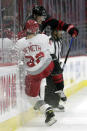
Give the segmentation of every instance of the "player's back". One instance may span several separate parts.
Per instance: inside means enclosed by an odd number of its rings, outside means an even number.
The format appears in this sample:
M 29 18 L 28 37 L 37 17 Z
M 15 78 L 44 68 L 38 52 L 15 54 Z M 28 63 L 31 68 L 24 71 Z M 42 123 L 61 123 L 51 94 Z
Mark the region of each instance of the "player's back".
M 39 73 L 47 67 L 51 61 L 52 60 L 50 55 L 49 44 L 49 37 L 44 34 L 39 34 L 35 36 L 34 37 L 29 39 L 25 38 L 20 39 L 17 44 L 18 47 L 21 51 L 22 49 L 22 51 L 24 55 L 24 63 L 26 67 L 27 71 L 29 71 L 30 74 L 35 74 Z

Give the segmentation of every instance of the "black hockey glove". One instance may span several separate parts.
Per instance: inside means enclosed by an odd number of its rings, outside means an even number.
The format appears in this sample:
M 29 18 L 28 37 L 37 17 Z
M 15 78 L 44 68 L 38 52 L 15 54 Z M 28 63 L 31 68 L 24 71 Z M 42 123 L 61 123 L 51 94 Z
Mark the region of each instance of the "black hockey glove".
M 74 27 L 70 29 L 68 33 L 73 37 L 77 37 L 77 36 L 79 32 L 77 28 L 75 27 Z

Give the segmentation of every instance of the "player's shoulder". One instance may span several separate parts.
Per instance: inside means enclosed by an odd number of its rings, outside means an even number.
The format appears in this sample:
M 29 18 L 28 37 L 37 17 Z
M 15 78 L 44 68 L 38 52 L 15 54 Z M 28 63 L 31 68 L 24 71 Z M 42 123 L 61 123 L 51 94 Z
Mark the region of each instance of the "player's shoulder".
M 16 42 L 18 43 L 23 42 L 26 40 L 26 37 L 24 37 L 20 39 Z
M 49 39 L 49 37 L 47 35 L 43 34 L 38 34 L 37 37 L 45 39 Z
M 20 46 L 25 45 L 26 41 L 26 37 L 22 37 L 24 38 L 19 39 L 16 43 L 17 46 L 22 47 Z
M 24 38 L 19 39 L 16 43 L 15 47 L 19 49 L 20 50 L 25 47 L 26 41 L 26 37 L 22 37 Z

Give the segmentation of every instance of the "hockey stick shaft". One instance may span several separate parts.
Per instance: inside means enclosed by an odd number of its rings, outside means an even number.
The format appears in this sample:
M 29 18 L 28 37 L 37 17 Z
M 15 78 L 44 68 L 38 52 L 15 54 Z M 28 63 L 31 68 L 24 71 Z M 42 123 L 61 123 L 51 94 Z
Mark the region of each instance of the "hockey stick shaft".
M 69 45 L 69 48 L 66 55 L 65 60 L 63 66 L 63 71 L 65 66 L 65 65 L 70 51 L 74 38 L 72 38 Z

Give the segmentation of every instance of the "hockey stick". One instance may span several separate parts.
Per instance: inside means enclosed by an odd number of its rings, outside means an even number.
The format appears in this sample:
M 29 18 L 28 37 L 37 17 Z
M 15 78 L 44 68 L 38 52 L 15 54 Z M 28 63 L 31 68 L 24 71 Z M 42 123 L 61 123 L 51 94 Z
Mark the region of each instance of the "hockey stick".
M 64 70 L 65 65 L 70 51 L 72 43 L 73 43 L 74 38 L 72 38 L 69 45 L 69 48 L 66 55 L 65 60 L 63 66 L 62 70 L 63 69 Z

